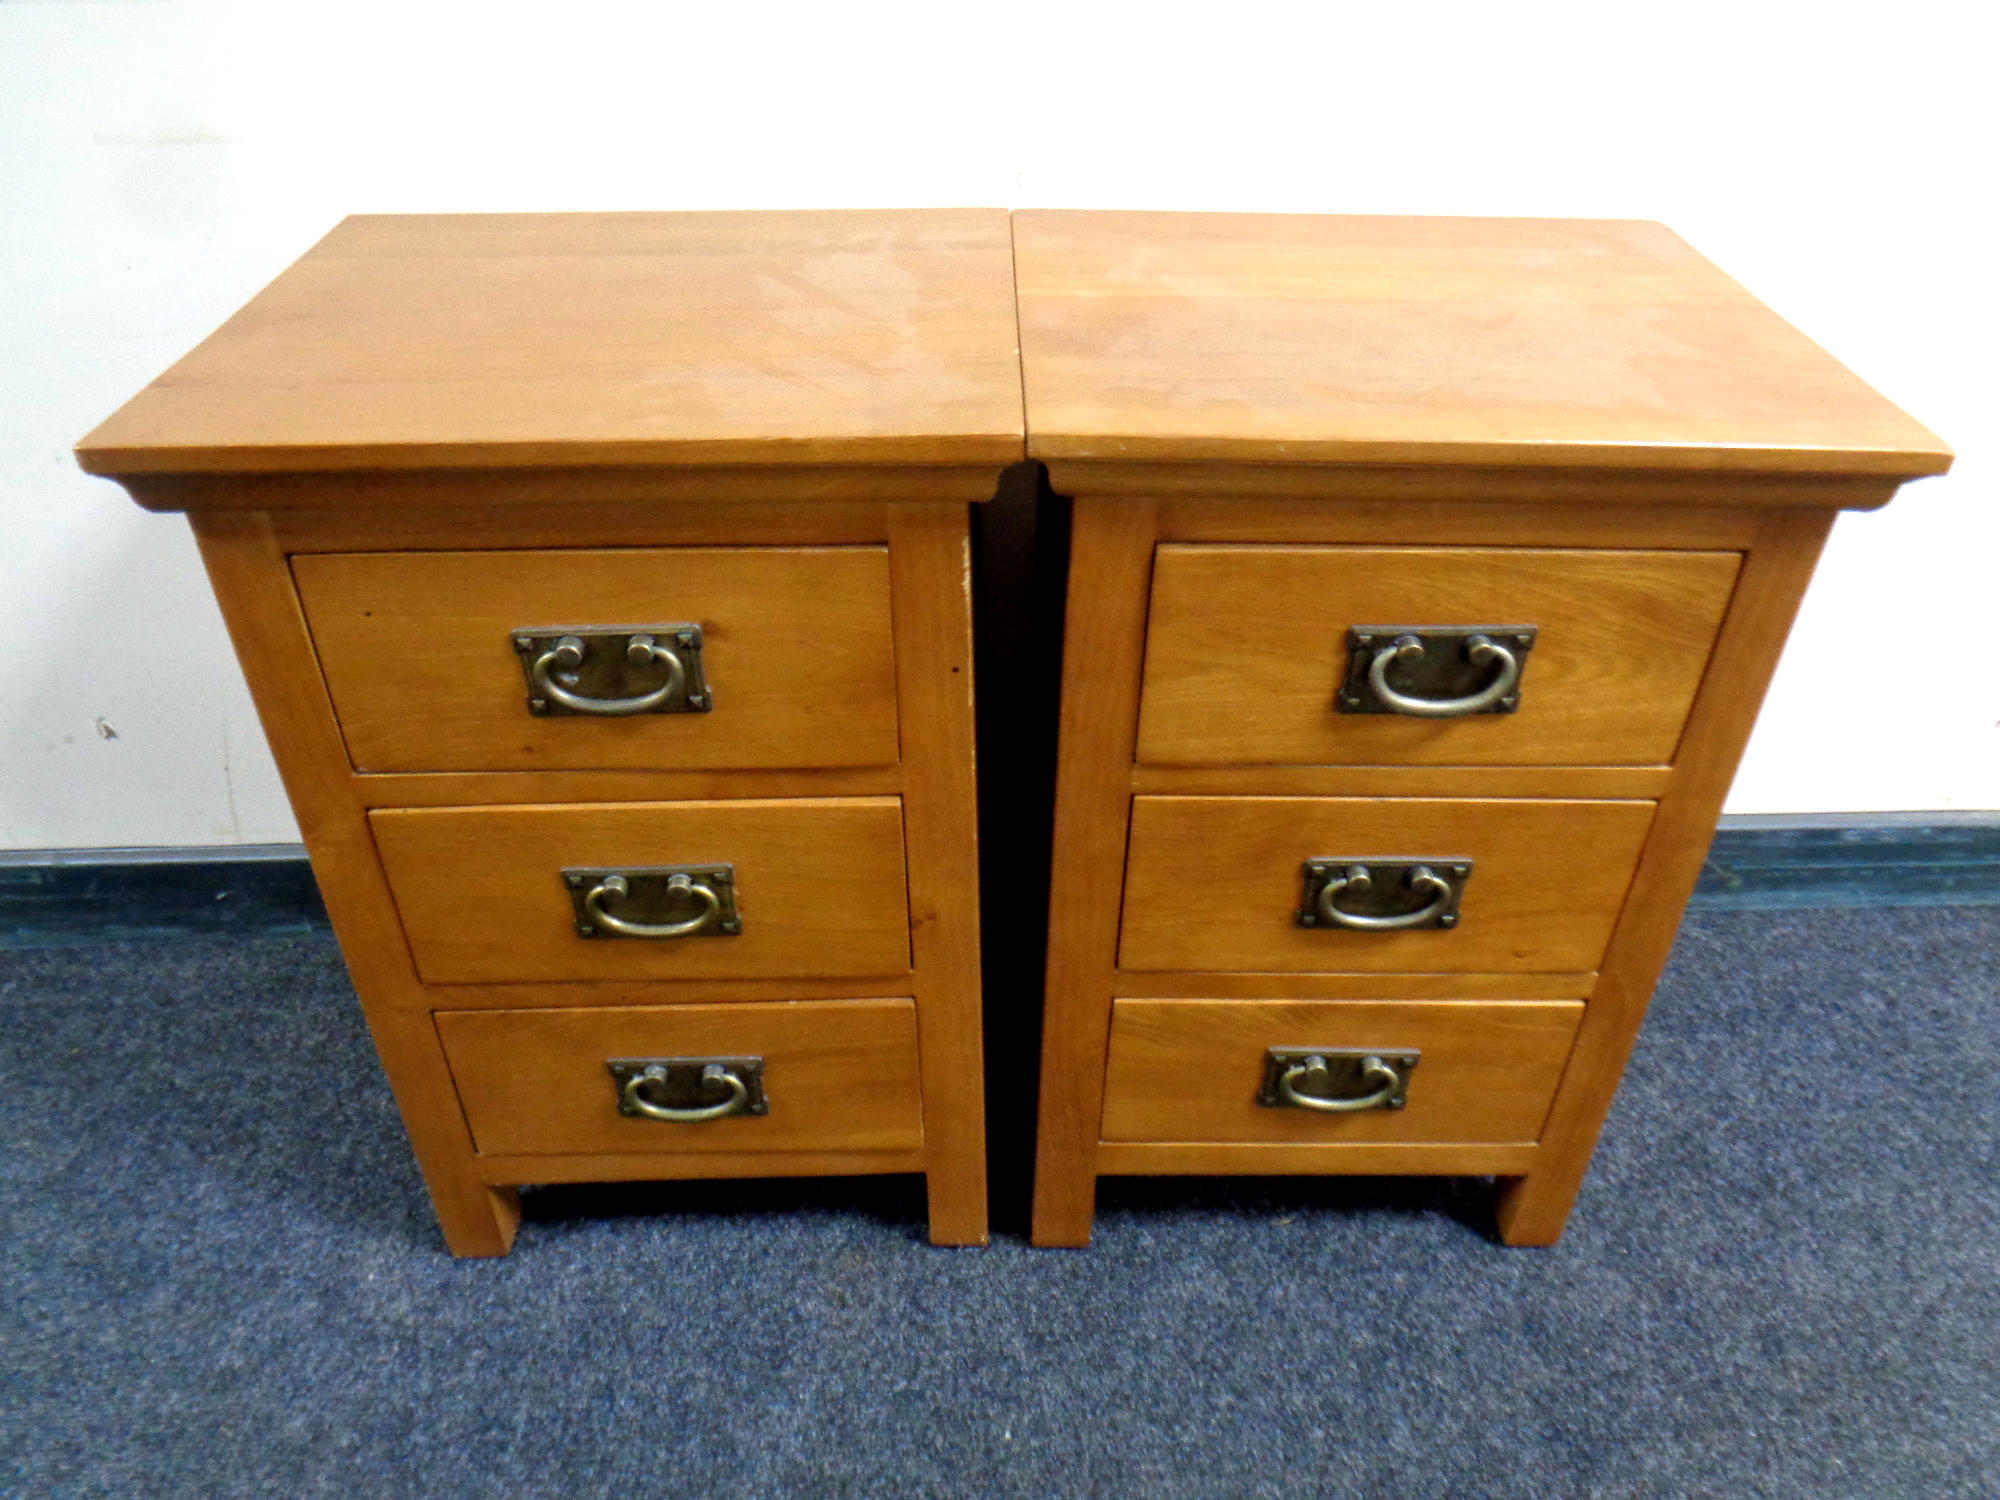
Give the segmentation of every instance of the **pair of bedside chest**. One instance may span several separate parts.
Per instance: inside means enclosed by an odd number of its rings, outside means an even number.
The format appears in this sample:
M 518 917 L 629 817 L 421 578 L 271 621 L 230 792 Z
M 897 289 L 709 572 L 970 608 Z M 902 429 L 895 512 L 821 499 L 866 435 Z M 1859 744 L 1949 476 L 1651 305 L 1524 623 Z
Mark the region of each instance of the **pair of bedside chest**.
M 1560 1231 L 1818 546 L 1839 507 L 1873 507 L 1949 453 L 1662 229 L 1641 224 L 918 210 L 887 213 L 354 218 L 81 445 L 81 460 L 153 509 L 188 510 L 451 1249 L 504 1253 L 524 1183 L 922 1171 L 937 1243 L 986 1235 L 967 511 L 1025 453 L 1073 500 L 1035 1196 L 1037 1243 L 1086 1243 L 1097 1175 L 1166 1172 L 1445 1172 L 1499 1176 L 1504 1238 L 1544 1244 Z

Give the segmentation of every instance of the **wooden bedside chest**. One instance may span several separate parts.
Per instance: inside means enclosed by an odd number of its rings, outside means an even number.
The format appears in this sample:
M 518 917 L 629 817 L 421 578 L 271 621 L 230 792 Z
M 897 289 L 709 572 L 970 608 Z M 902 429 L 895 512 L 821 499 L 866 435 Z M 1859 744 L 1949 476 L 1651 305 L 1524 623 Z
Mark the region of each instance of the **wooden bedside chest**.
M 976 1244 L 986 1237 L 967 517 L 1023 451 L 1007 217 L 1001 210 L 349 218 L 209 339 L 83 441 L 78 457 L 152 509 L 188 511 L 450 1248 L 459 1255 L 505 1254 L 519 1218 L 517 1184 L 594 1180 L 923 1172 L 934 1242 Z M 310 1080 L 300 1080 L 301 1129 L 311 1129 Z
M 1037 1244 L 1087 1244 L 1100 1174 L 1449 1173 L 1500 1177 L 1500 1231 L 1509 1244 L 1550 1244 L 1560 1235 L 1794 612 L 1836 510 L 1881 506 L 1904 480 L 1945 470 L 1950 452 L 1660 226 L 1645 223 L 1038 212 L 1014 216 L 1029 450 L 1073 503 L 1034 1226 Z

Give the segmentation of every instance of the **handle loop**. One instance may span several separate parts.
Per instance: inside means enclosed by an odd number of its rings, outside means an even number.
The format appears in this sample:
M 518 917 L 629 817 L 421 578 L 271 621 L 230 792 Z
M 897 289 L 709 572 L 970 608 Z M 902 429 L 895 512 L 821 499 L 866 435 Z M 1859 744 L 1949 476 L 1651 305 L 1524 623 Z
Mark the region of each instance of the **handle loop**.
M 1428 699 L 1409 696 L 1388 685 L 1387 671 L 1394 662 L 1421 660 L 1427 648 L 1419 637 L 1406 634 L 1398 637 L 1374 656 L 1367 675 L 1370 686 L 1379 699 L 1396 713 L 1415 717 L 1448 718 L 1479 714 L 1497 704 L 1515 690 L 1520 676 L 1520 660 L 1510 651 L 1484 634 L 1471 635 L 1465 641 L 1466 658 L 1478 666 L 1496 660 L 1500 667 L 1490 683 L 1476 694 L 1454 699 Z
M 683 874 L 675 874 L 666 883 L 666 893 L 692 896 L 702 908 L 693 916 L 678 922 L 654 924 L 634 922 L 616 916 L 603 908 L 604 900 L 625 898 L 630 892 L 629 882 L 621 875 L 609 876 L 592 888 L 584 898 L 584 908 L 589 917 L 610 931 L 626 937 L 665 939 L 693 936 L 705 931 L 720 912 L 720 898 L 714 889 Z
M 1393 1097 L 1403 1080 L 1395 1069 L 1378 1056 L 1363 1058 L 1360 1069 L 1362 1082 L 1378 1085 L 1372 1093 L 1349 1098 L 1330 1098 L 1298 1092 L 1297 1084 L 1302 1081 L 1310 1086 L 1323 1087 L 1331 1076 L 1324 1057 L 1310 1056 L 1285 1070 L 1278 1079 L 1277 1090 L 1283 1100 L 1293 1106 L 1324 1112 L 1356 1112 L 1380 1107 Z
M 655 1104 L 644 1097 L 641 1089 L 647 1084 L 664 1082 L 668 1076 L 665 1068 L 655 1065 L 631 1076 L 622 1087 L 621 1096 L 627 1107 L 648 1118 L 675 1123 L 691 1123 L 719 1118 L 737 1111 L 747 1101 L 748 1091 L 742 1079 L 735 1073 L 719 1064 L 710 1064 L 702 1070 L 701 1079 L 704 1086 L 721 1083 L 730 1091 L 728 1097 L 714 1105 L 680 1109 Z
M 1428 904 L 1415 911 L 1391 916 L 1372 916 L 1346 911 L 1335 905 L 1335 898 L 1344 890 L 1365 891 L 1373 882 L 1366 865 L 1353 865 L 1340 875 L 1327 880 L 1318 895 L 1316 906 L 1318 916 L 1324 922 L 1355 930 L 1388 931 L 1416 927 L 1431 922 L 1445 912 L 1452 898 L 1452 887 L 1425 865 L 1414 866 L 1408 872 L 1407 881 L 1412 890 L 1433 892 Z
M 556 683 L 550 674 L 555 670 L 574 671 L 583 662 L 585 650 L 582 640 L 574 635 L 561 637 L 552 648 L 538 656 L 531 667 L 532 689 L 577 714 L 619 716 L 645 713 L 678 696 L 685 684 L 685 667 L 680 657 L 649 634 L 634 634 L 626 645 L 627 660 L 637 667 L 656 662 L 668 668 L 667 681 L 643 695 L 625 698 L 596 698 L 574 692 Z

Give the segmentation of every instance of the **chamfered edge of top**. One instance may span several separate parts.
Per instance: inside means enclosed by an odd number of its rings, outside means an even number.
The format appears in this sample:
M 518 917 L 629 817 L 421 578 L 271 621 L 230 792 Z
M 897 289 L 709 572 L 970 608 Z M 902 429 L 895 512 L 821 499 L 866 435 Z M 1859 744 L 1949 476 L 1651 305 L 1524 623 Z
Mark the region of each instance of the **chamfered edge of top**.
M 1028 458 L 1051 462 L 1068 461 L 1374 467 L 1629 469 L 1656 471 L 1915 479 L 1948 473 L 1956 455 L 1945 444 L 1891 448 L 1595 442 L 1571 440 L 1484 441 L 1331 439 L 1325 440 L 1263 439 L 1226 436 L 1166 437 L 1039 432 L 1031 425 L 1027 441 Z

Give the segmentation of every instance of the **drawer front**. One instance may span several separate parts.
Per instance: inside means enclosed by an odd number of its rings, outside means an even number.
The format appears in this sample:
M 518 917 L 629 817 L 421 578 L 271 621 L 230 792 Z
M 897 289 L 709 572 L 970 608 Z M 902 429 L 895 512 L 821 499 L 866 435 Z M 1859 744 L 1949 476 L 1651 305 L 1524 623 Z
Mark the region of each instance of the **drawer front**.
M 1740 555 L 1730 552 L 1168 545 L 1158 548 L 1153 576 L 1137 754 L 1140 762 L 1162 764 L 1663 764 L 1671 761 L 1733 588 Z M 1350 678 L 1349 631 L 1379 627 L 1527 626 L 1536 634 L 1520 662 L 1516 708 L 1450 718 L 1336 711 L 1336 693 Z M 1471 680 L 1450 697 L 1476 697 L 1507 669 L 1498 657 L 1463 667 Z M 1408 676 L 1400 664 L 1383 677 L 1393 689 Z
M 1140 971 L 1283 972 L 1587 972 L 1598 968 L 1656 807 L 1650 801 L 1245 797 L 1142 797 L 1134 799 L 1122 920 L 1120 967 Z M 1326 923 L 1301 927 L 1307 863 L 1331 858 L 1341 870 L 1375 861 L 1378 887 L 1398 878 L 1382 869 L 1384 862 L 1461 862 L 1467 867 L 1452 926 L 1366 932 Z M 1411 910 L 1429 904 L 1420 887 L 1412 887 Z
M 1256 1142 L 1533 1142 L 1538 1138 L 1583 1014 L 1583 1002 L 1247 1002 L 1120 999 L 1113 1006 L 1102 1136 L 1107 1141 Z M 1294 1052 L 1382 1052 L 1418 1059 L 1407 1071 L 1403 1107 L 1331 1111 L 1259 1104 L 1271 1071 L 1266 1058 L 1273 1048 Z M 1319 1092 L 1301 1078 L 1294 1091 L 1314 1098 Z
M 922 1145 L 915 1012 L 910 999 L 768 1004 L 436 1013 L 436 1024 L 477 1149 L 488 1154 L 590 1154 L 909 1149 Z M 686 1122 L 620 1112 L 621 1084 L 606 1065 L 613 1060 L 757 1059 L 765 1112 Z M 725 1102 L 730 1097 L 720 1082 L 709 1091 Z
M 887 552 L 882 547 L 649 549 L 300 555 L 292 559 L 294 578 L 352 763 L 360 771 L 842 767 L 893 764 L 898 748 Z M 702 673 L 712 705 L 705 713 L 531 713 L 529 683 L 513 632 L 670 625 L 699 625 Z M 651 666 L 619 694 L 642 695 Z
M 377 810 L 368 816 L 419 973 L 430 983 L 586 980 L 848 977 L 894 976 L 909 972 L 910 954 L 900 801 L 894 797 Z M 580 936 L 577 896 L 603 883 L 599 872 L 569 886 L 565 871 L 636 871 L 728 865 L 739 932 L 732 935 Z M 702 911 L 693 900 L 674 899 L 665 912 L 637 917 L 643 924 L 667 925 Z M 637 910 L 609 895 L 601 907 L 616 916 Z

